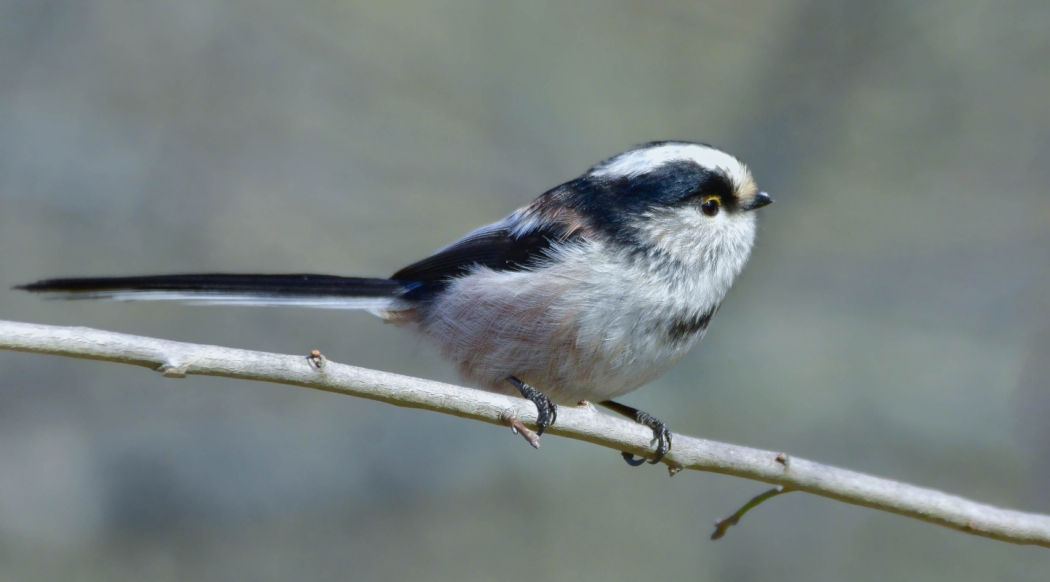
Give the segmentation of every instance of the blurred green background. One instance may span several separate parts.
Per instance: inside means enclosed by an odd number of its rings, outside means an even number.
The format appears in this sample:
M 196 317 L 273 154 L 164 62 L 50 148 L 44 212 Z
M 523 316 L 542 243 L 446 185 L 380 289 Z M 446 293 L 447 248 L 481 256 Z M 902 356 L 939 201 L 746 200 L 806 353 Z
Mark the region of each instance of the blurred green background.
M 706 140 L 742 157 L 778 203 L 763 212 L 755 255 L 698 349 L 662 379 L 623 399 L 662 418 L 681 433 L 772 449 L 1028 511 L 1050 512 L 1050 8 L 1046 0 L 886 2 L 742 1 L 443 2 L 0 0 L 0 318 L 103 329 L 301 355 L 316 347 L 336 361 L 452 382 L 455 374 L 418 340 L 361 312 L 46 301 L 7 289 L 43 277 L 207 271 L 317 272 L 382 277 L 634 144 L 657 139 Z M 801 494 L 778 498 L 755 511 L 718 543 L 707 540 L 713 524 L 765 486 L 715 475 L 628 468 L 614 452 L 550 436 L 536 452 L 507 429 L 296 388 L 199 377 L 174 382 L 138 368 L 0 351 L 0 579 L 11 580 L 1034 580 L 1050 579 L 1050 552 L 976 538 L 922 523 Z

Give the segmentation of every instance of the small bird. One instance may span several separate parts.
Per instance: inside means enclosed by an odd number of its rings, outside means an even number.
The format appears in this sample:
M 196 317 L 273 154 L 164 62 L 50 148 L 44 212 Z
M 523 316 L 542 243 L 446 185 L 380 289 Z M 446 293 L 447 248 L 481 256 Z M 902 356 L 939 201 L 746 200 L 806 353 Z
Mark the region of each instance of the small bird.
M 486 390 L 525 397 L 538 407 L 537 434 L 556 421 L 557 407 L 591 400 L 653 429 L 655 445 L 654 465 L 670 450 L 672 435 L 664 423 L 646 413 L 612 400 L 662 375 L 701 339 L 729 288 L 749 258 L 756 235 L 756 211 L 773 200 L 758 189 L 747 166 L 733 156 L 700 142 L 650 142 L 605 160 L 577 178 L 549 190 L 528 205 L 384 279 L 321 275 L 193 274 L 43 280 L 16 288 L 70 299 L 169 300 L 198 305 L 284 305 L 341 309 L 366 309 L 386 321 L 413 330 L 430 340 L 467 382 Z M 632 466 L 645 462 L 624 452 L 624 457 Z

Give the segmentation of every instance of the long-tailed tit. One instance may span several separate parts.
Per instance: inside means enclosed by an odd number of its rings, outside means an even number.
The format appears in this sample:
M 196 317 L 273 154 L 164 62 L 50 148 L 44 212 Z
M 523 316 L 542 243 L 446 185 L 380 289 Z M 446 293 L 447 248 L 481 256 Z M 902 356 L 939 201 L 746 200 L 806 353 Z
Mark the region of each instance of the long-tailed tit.
M 643 412 L 611 401 L 662 375 L 700 340 L 732 283 L 747 262 L 756 235 L 756 210 L 772 202 L 768 195 L 758 190 L 747 167 L 735 157 L 707 145 L 683 142 L 653 142 L 607 159 L 577 178 L 548 191 L 528 205 L 384 279 L 312 275 L 203 274 L 42 280 L 19 288 L 69 297 L 126 300 L 171 300 L 200 305 L 286 305 L 342 309 L 367 309 L 386 321 L 412 330 L 428 338 L 470 384 L 492 391 L 523 396 L 537 405 L 539 434 L 556 419 L 557 405 L 593 400 L 652 428 L 657 444 L 653 464 L 671 448 L 671 435 L 665 424 Z

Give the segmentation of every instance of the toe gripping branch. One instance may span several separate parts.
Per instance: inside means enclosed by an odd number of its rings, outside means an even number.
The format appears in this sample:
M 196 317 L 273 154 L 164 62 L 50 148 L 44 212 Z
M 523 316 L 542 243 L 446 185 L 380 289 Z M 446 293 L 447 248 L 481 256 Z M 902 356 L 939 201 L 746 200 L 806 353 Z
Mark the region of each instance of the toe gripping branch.
M 553 425 L 557 418 L 557 407 L 550 398 L 545 395 L 535 388 L 522 382 L 516 378 L 511 376 L 506 379 L 510 383 L 521 393 L 522 397 L 533 402 L 537 409 L 537 436 L 542 435 L 547 427 Z
M 603 406 L 652 429 L 654 439 L 658 443 L 655 458 L 648 460 L 649 464 L 655 464 L 659 463 L 672 446 L 672 434 L 665 423 L 645 412 L 610 400 L 599 403 Z M 646 458 L 642 457 L 635 459 L 634 455 L 628 452 L 621 452 L 622 457 L 630 466 L 640 466 L 646 462 Z

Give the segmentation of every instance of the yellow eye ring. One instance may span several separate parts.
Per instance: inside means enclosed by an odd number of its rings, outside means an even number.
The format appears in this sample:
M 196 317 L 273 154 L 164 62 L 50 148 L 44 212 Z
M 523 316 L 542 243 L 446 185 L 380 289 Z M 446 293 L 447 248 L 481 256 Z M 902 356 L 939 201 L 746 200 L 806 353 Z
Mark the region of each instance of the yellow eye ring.
M 707 216 L 712 217 L 717 215 L 721 206 L 721 201 L 719 196 L 715 195 L 707 195 L 702 198 L 700 206 L 701 211 Z

